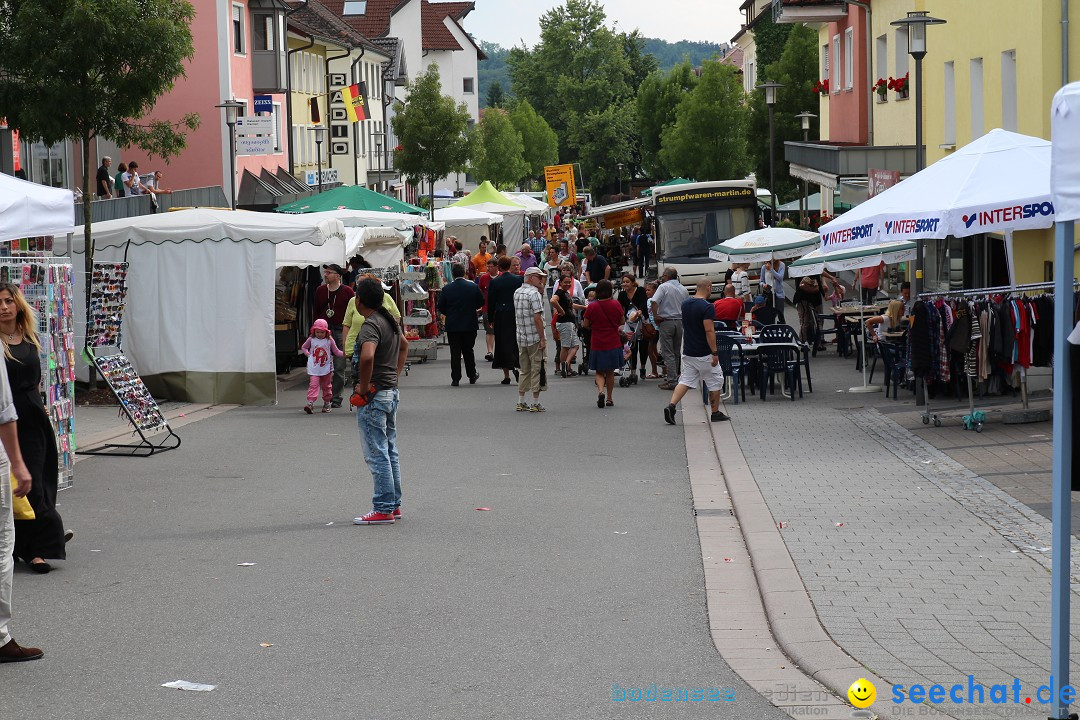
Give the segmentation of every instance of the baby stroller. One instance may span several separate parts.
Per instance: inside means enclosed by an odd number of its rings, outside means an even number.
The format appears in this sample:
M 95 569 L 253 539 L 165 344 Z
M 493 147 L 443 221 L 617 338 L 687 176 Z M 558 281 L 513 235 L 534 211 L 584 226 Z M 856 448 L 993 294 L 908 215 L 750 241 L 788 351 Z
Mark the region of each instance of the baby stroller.
M 622 373 L 618 381 L 621 388 L 625 388 L 638 383 L 638 376 L 634 369 L 634 360 L 638 357 L 639 349 L 639 344 L 642 340 L 642 328 L 644 320 L 642 313 L 637 307 L 631 307 L 627 313 L 625 322 L 621 328 L 621 332 L 624 338 L 623 354 L 624 362 L 621 369 Z

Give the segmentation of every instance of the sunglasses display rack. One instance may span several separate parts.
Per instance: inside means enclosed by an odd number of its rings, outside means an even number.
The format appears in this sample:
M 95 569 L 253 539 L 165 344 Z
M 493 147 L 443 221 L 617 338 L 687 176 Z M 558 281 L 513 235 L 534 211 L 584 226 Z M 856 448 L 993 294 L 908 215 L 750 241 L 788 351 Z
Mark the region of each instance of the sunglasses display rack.
M 92 268 L 90 280 L 90 304 L 88 316 L 85 351 L 120 404 L 120 413 L 127 417 L 139 439 L 130 443 L 109 443 L 79 450 L 83 454 L 145 457 L 179 447 L 181 441 L 169 425 L 155 400 L 122 350 L 122 321 L 125 305 L 128 263 L 95 262 Z M 151 440 L 150 435 L 160 436 Z
M 0 243 L 0 247 L 9 247 L 9 255 L 0 258 L 0 282 L 17 285 L 38 318 L 38 335 L 41 348 L 42 398 L 55 432 L 58 455 L 58 489 L 66 489 L 73 485 L 74 458 L 76 446 L 73 415 L 74 411 L 75 352 L 72 296 L 72 266 L 67 260 L 47 257 L 12 257 L 20 252 L 20 244 L 28 241 L 15 241 L 9 244 Z M 44 239 L 29 239 L 37 242 Z

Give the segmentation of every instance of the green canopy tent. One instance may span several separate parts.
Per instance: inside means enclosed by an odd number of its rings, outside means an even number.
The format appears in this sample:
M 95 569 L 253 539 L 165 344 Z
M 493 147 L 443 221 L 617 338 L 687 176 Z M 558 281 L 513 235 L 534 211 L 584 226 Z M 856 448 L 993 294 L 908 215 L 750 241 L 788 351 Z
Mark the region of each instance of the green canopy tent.
M 389 212 L 421 215 L 427 213 L 424 209 L 371 190 L 362 186 L 342 186 L 277 207 L 276 212 L 296 214 L 302 213 L 321 212 L 344 209 L 378 212 Z
M 473 191 L 448 207 L 468 208 L 488 213 L 503 215 L 503 241 L 511 248 L 520 245 L 524 234 L 524 217 L 526 213 L 525 207 L 497 190 L 489 181 L 484 181 Z
M 680 177 L 676 177 L 653 187 L 660 187 L 685 184 L 691 183 L 696 181 Z M 646 188 L 645 190 L 641 191 L 640 196 L 645 197 L 650 197 L 652 193 L 652 188 Z

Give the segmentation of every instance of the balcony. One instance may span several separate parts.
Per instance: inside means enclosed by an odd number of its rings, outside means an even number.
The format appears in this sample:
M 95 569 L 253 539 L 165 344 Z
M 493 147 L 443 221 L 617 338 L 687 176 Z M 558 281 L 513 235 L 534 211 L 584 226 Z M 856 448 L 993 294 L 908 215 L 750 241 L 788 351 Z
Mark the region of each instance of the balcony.
M 171 207 L 229 207 L 229 201 L 220 186 L 207 187 L 177 190 L 170 194 L 160 194 L 156 195 L 159 206 L 157 212 L 168 212 Z M 146 215 L 153 213 L 150 196 L 146 195 L 119 198 L 96 200 L 91 203 L 92 218 L 94 222 Z M 75 202 L 75 226 L 84 224 L 83 203 Z
M 847 4 L 839 0 L 772 0 L 773 19 L 775 23 L 784 23 L 788 24 L 801 23 L 822 23 L 837 22 L 846 19 L 848 12 Z
M 399 174 L 394 166 L 394 153 L 383 148 L 382 152 L 371 151 L 367 153 L 366 161 L 367 177 L 367 182 L 371 183 L 392 182 L 397 180 Z
M 900 171 L 901 176 L 907 176 L 916 172 L 916 150 L 915 145 L 886 146 L 843 145 L 789 141 L 784 143 L 784 159 L 791 165 L 809 169 L 810 173 L 803 173 L 793 166 L 792 174 L 814 182 L 822 182 L 822 176 L 831 176 L 834 186 L 837 178 L 866 176 L 870 168 Z

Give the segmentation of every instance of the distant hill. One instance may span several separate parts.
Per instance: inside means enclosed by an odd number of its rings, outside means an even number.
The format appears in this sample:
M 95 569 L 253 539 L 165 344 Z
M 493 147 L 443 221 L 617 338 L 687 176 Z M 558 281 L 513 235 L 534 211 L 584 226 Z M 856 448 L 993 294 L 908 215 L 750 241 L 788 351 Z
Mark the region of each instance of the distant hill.
M 692 65 L 697 66 L 714 55 L 723 55 L 730 45 L 706 42 L 682 41 L 674 43 L 655 38 L 645 38 L 645 51 L 655 56 L 661 69 L 667 71 L 682 61 L 684 57 L 688 57 Z M 512 89 L 508 66 L 505 62 L 510 50 L 495 43 L 480 41 L 480 45 L 488 59 L 479 62 L 478 66 L 480 102 L 481 106 L 486 106 L 488 90 L 493 82 L 499 82 L 505 94 L 510 94 Z

